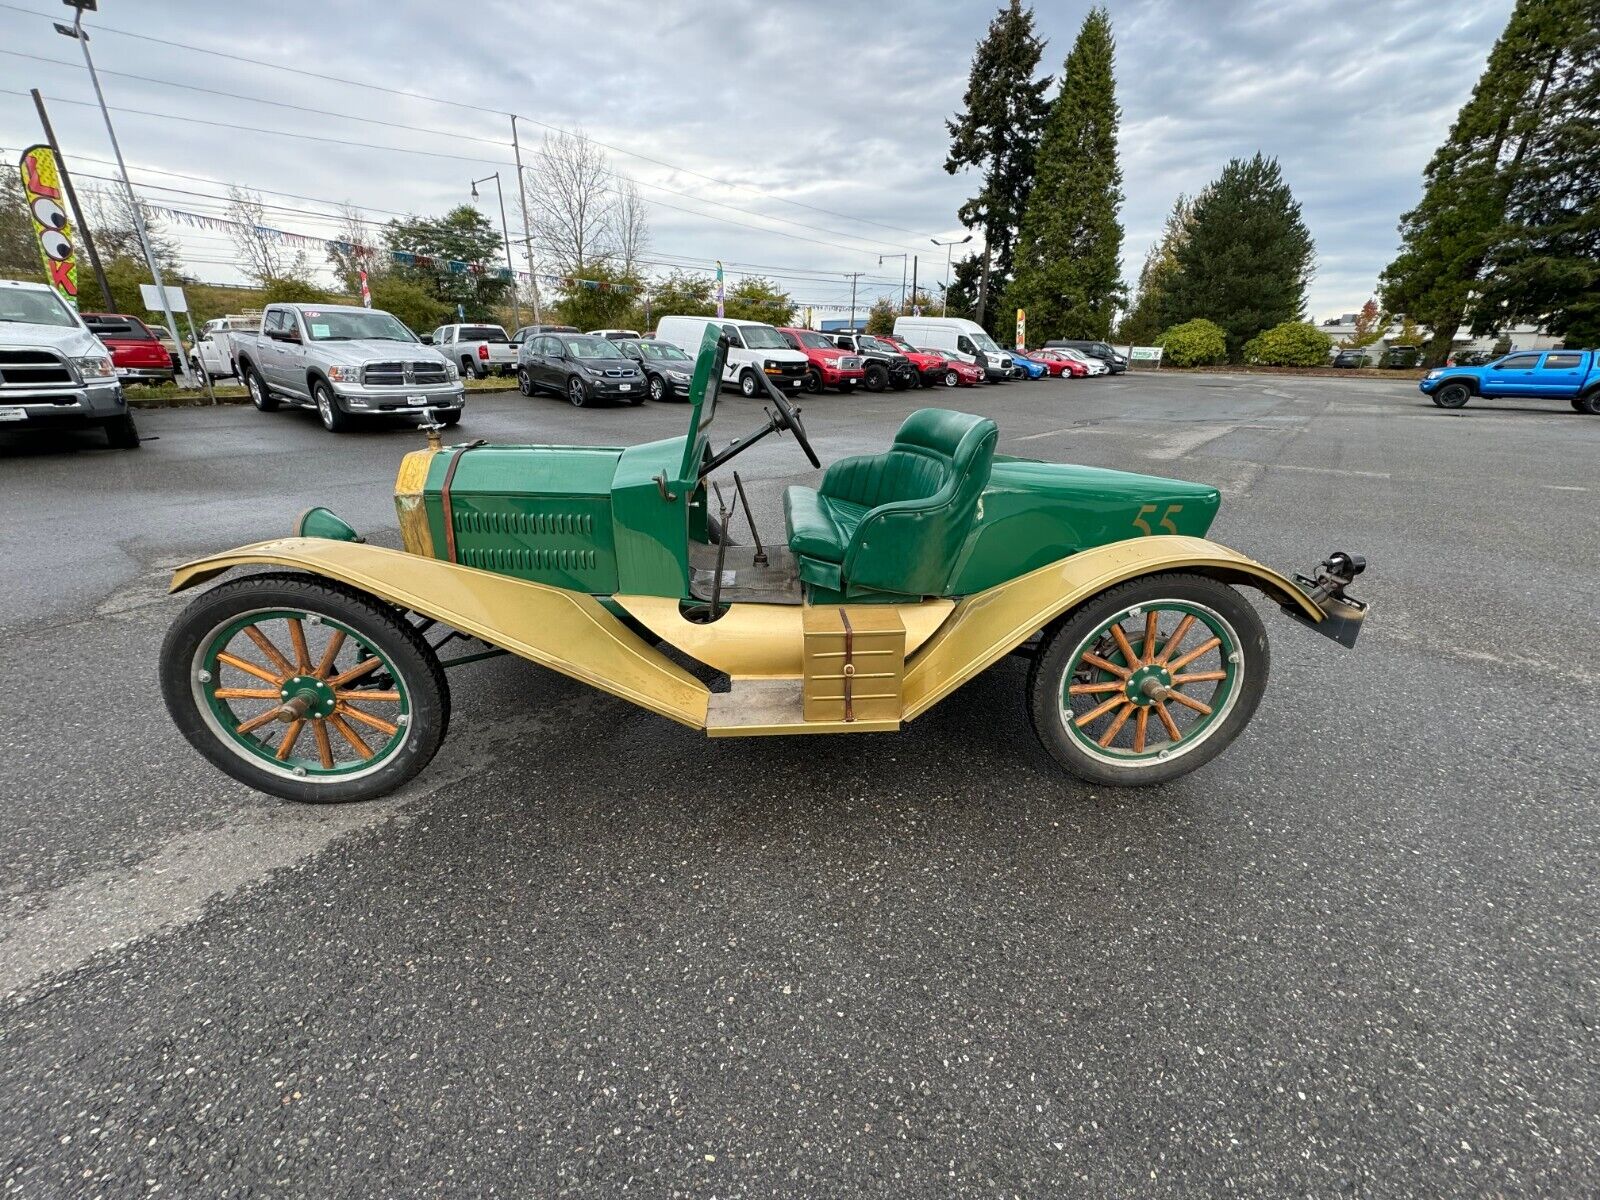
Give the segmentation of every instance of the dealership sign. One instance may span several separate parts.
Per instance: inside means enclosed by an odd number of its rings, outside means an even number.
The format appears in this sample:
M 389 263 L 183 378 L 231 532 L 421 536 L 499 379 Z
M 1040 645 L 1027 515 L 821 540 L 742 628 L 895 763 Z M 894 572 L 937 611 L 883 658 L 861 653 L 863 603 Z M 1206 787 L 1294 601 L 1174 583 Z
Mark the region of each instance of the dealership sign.
M 1159 365 L 1162 359 L 1163 348 L 1159 346 L 1142 347 L 1138 346 L 1130 346 L 1128 358 L 1132 362 L 1147 362 Z
M 1026 337 L 1026 309 L 1019 308 L 1016 312 L 1015 350 L 1021 351 L 1025 349 L 1027 344 Z
M 47 277 L 62 299 L 75 309 L 78 302 L 78 285 L 74 233 L 62 193 L 61 177 L 53 151 L 46 145 L 35 145 L 24 151 L 19 165 L 23 185 Z

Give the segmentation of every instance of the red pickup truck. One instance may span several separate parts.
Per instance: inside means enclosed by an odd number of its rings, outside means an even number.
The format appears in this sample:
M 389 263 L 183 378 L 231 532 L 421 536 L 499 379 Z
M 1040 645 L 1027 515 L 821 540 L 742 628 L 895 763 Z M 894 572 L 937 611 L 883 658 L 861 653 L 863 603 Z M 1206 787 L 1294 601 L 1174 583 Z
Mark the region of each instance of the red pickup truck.
M 142 321 L 130 315 L 106 313 L 82 313 L 82 318 L 89 331 L 97 337 L 111 355 L 116 376 L 124 383 L 141 382 L 152 384 L 168 383 L 174 381 L 175 369 L 169 352 Z
M 793 327 L 784 327 L 777 330 L 791 348 L 804 354 L 810 363 L 805 386 L 807 391 L 818 392 L 829 386 L 845 392 L 851 392 L 863 384 L 866 374 L 864 360 L 851 352 L 843 350 L 824 334 L 812 330 Z

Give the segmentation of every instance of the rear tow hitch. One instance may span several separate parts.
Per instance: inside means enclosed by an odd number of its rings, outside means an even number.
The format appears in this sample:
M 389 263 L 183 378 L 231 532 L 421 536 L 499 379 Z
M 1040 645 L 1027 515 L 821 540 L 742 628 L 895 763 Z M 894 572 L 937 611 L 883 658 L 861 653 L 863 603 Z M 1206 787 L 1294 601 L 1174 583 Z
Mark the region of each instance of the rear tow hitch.
M 1338 551 L 1331 554 L 1319 564 L 1314 579 L 1296 572 L 1294 579 L 1307 596 L 1324 613 L 1324 620 L 1313 622 L 1299 609 L 1285 606 L 1285 611 L 1296 620 L 1348 648 L 1352 648 L 1355 644 L 1369 607 L 1367 603 L 1349 596 L 1345 589 L 1366 569 L 1367 563 L 1363 556 Z

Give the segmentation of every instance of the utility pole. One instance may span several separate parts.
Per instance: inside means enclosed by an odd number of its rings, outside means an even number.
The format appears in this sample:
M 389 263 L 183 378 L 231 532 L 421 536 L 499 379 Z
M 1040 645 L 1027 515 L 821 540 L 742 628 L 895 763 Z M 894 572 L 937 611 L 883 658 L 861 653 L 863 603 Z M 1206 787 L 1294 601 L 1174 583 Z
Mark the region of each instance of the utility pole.
M 911 289 L 911 296 L 914 308 L 917 291 L 918 256 L 912 255 L 912 262 Z
M 852 287 L 850 307 L 850 324 L 852 331 L 855 326 L 856 297 L 857 289 L 857 282 L 864 272 L 856 272 L 854 273 L 848 273 L 844 276 L 850 279 Z
M 514 151 L 518 177 L 518 186 L 521 204 L 525 251 L 531 288 L 535 320 L 535 324 L 542 324 L 542 310 L 532 244 L 532 229 L 529 214 L 517 127 L 517 116 L 513 113 L 510 118 L 512 127 Z
M 57 141 L 40 92 L 35 87 L 31 92 L 47 141 L 54 155 L 67 198 L 75 216 L 95 276 L 101 291 L 106 311 L 113 311 L 115 306 L 84 209 L 78 201 L 65 158 Z
M 492 179 L 496 182 L 502 220 L 502 227 L 508 267 L 512 284 L 512 290 L 515 325 L 521 327 L 521 313 L 516 291 L 515 278 L 515 270 L 511 254 L 511 243 L 506 218 L 503 190 L 498 171 L 489 176 L 471 181 L 471 195 L 474 200 L 478 198 L 477 184 Z
M 150 243 L 140 204 L 133 190 L 89 48 L 89 35 L 82 27 L 83 11 L 96 8 L 97 0 L 63 0 L 76 11 L 72 26 L 54 23 L 55 31 L 79 41 L 127 195 L 135 227 L 160 300 L 168 331 L 175 345 L 182 346 L 173 310 L 169 301 L 160 268 Z M 186 356 L 180 354 L 180 366 L 185 388 L 195 388 L 197 384 Z

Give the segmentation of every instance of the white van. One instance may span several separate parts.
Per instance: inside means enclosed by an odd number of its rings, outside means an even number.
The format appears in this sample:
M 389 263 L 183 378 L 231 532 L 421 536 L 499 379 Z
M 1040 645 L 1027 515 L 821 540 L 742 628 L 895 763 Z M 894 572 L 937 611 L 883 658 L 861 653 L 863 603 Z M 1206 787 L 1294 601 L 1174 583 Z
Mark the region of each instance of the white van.
M 771 325 L 754 321 L 692 316 L 664 316 L 657 322 L 656 339 L 678 346 L 692 357 L 698 354 L 705 329 L 712 326 L 728 336 L 729 348 L 723 379 L 725 383 L 736 383 L 744 397 L 754 398 L 765 394 L 758 377 L 763 372 L 773 385 L 784 391 L 798 391 L 804 386 L 810 363 L 805 354 L 791 348 L 785 338 Z
M 995 382 L 1009 378 L 1013 360 L 978 323 L 964 318 L 903 316 L 896 319 L 894 334 L 918 347 L 930 347 L 964 355 L 983 367 L 988 381 Z

